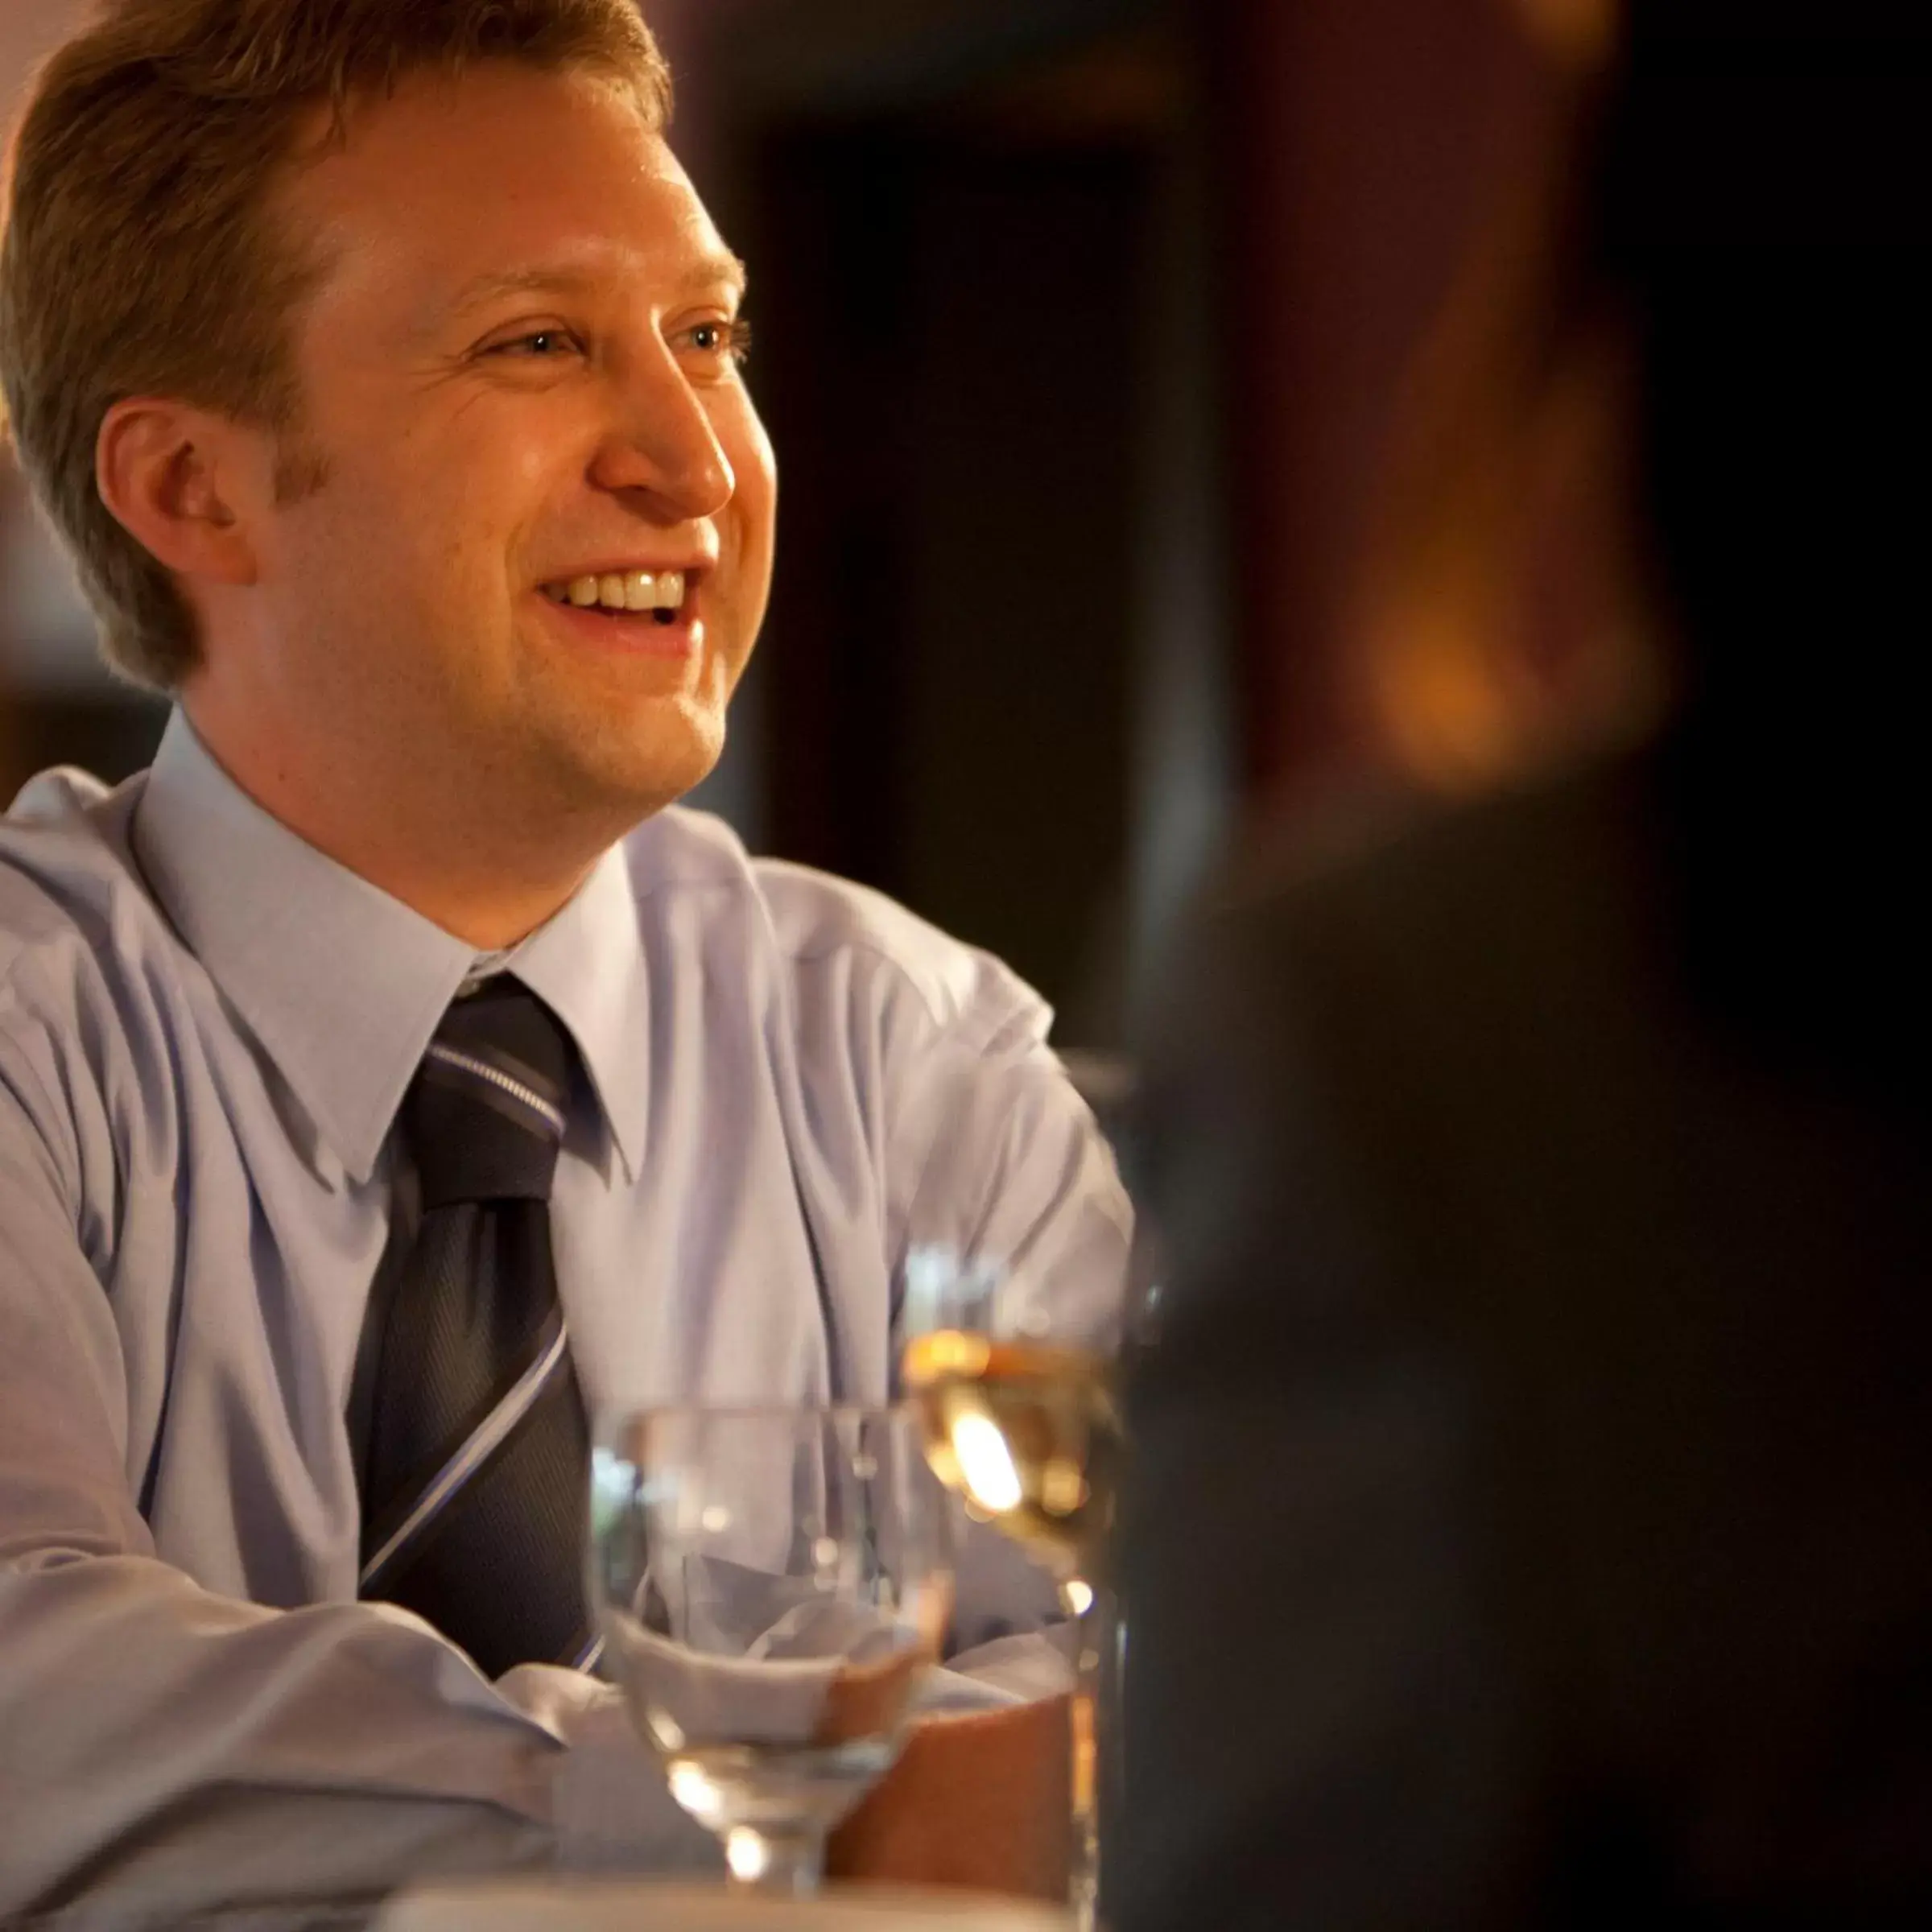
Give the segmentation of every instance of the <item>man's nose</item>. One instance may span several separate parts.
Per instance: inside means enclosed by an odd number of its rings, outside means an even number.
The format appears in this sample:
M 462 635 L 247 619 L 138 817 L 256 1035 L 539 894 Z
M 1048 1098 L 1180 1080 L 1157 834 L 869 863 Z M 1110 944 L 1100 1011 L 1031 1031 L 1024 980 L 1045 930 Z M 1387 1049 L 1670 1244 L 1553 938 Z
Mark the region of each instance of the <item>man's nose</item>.
M 602 488 L 648 498 L 654 514 L 679 521 L 703 518 L 720 513 L 736 492 L 736 474 L 701 398 L 667 349 L 623 386 L 622 416 L 600 451 L 592 476 Z

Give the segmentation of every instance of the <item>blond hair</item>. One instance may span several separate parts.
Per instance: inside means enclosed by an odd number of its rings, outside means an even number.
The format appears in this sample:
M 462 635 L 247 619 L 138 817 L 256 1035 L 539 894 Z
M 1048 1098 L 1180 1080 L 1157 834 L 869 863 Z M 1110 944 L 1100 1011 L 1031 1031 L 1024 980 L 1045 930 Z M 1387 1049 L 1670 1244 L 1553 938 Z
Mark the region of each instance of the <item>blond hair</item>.
M 339 138 L 351 103 L 426 69 L 455 76 L 473 64 L 499 59 L 547 72 L 590 70 L 625 85 L 654 128 L 670 114 L 670 73 L 633 0 L 105 0 L 92 25 L 55 52 L 38 74 L 10 147 L 0 244 L 0 391 L 21 465 L 75 560 L 111 663 L 138 682 L 171 689 L 195 666 L 200 649 L 192 613 L 170 574 L 109 513 L 96 486 L 96 447 L 104 417 L 120 399 L 164 395 L 291 436 L 300 427 L 290 320 L 318 267 L 274 230 L 270 194 L 292 164 L 299 134 L 322 109 Z M 314 460 L 285 453 L 282 483 L 293 494 L 319 479 Z

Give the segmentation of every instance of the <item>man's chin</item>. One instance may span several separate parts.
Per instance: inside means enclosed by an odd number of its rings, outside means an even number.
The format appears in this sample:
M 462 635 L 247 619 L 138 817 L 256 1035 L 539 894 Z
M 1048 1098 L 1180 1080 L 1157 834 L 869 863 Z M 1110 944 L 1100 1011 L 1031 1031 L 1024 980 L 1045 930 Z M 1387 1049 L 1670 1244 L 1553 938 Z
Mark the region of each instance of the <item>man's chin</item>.
M 613 718 L 601 719 L 594 730 L 559 750 L 557 777 L 576 803 L 612 819 L 620 831 L 683 797 L 710 775 L 722 753 L 725 734 L 722 715 L 678 708 L 675 718 L 654 717 L 645 725 L 625 733 Z

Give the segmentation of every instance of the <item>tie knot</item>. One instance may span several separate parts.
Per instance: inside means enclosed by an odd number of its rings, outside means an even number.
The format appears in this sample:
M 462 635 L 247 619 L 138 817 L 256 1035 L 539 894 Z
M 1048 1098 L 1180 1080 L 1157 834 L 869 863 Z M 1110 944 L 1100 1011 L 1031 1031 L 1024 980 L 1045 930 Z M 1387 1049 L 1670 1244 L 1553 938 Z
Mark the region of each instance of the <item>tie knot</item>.
M 561 1025 L 539 997 L 506 974 L 477 993 L 453 1002 L 444 1017 L 405 1100 L 402 1122 L 421 1179 L 424 1212 L 454 1203 L 510 1199 L 547 1200 L 565 1124 L 573 1049 Z

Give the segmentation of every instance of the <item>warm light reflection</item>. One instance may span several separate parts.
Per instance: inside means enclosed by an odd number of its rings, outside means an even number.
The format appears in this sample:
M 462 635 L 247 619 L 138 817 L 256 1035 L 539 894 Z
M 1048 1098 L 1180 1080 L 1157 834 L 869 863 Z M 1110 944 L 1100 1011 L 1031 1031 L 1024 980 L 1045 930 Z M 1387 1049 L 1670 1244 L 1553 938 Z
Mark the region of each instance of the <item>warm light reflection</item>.
M 1616 47 L 1620 10 L 1608 0 L 1515 0 L 1517 12 L 1539 46 L 1572 72 L 1596 72 L 1606 63 Z
M 718 1818 L 724 1799 L 717 1785 L 700 1765 L 689 1759 L 681 1759 L 669 1765 L 667 1781 L 674 1798 L 683 1810 L 703 1823 L 711 1823 Z
M 770 1848 L 764 1839 L 755 1832 L 741 1828 L 733 1830 L 727 1835 L 725 1847 L 727 1861 L 733 1876 L 741 1884 L 758 1884 L 766 1876 L 770 1866 Z
M 1066 1455 L 1057 1455 L 1046 1459 L 1040 1475 L 1040 1500 L 1042 1507 L 1051 1515 L 1069 1517 L 1083 1507 L 1089 1498 L 1089 1488 L 1080 1463 Z
M 970 1413 L 958 1416 L 952 1424 L 952 1444 L 963 1479 L 972 1498 L 989 1511 L 999 1515 L 1018 1507 L 1023 1497 L 1022 1486 L 1005 1439 L 998 1426 L 985 1416 Z

